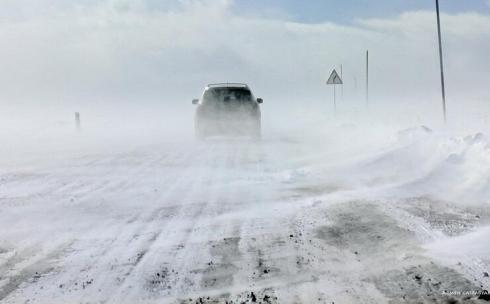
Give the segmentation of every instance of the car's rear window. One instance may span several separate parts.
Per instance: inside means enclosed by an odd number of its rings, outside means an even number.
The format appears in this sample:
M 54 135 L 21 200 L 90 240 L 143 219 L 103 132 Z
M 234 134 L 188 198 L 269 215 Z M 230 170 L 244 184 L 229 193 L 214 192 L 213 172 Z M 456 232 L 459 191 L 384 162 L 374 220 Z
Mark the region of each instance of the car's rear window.
M 222 104 L 226 103 L 231 104 L 239 104 L 250 103 L 252 100 L 252 95 L 250 90 L 246 88 L 209 88 L 204 94 L 203 98 L 203 102 L 209 104 L 213 103 L 218 104 Z

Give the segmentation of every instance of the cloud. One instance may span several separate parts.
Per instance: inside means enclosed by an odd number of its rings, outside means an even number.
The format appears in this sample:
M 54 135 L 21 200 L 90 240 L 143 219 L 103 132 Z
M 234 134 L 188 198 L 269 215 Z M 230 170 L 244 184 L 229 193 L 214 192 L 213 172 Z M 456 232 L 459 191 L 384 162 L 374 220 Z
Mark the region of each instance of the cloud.
M 438 61 L 437 46 L 437 33 L 435 27 L 436 18 L 433 12 L 419 11 L 421 12 L 408 12 L 392 19 L 372 19 L 359 22 L 364 28 L 378 32 L 384 37 L 383 46 L 387 55 L 384 59 L 394 65 L 393 60 L 402 59 L 400 73 L 404 74 L 404 82 L 413 84 L 415 89 L 428 90 L 430 86 L 434 87 L 435 76 L 439 65 L 433 63 Z M 448 90 L 453 94 L 463 96 L 475 96 L 484 94 L 484 79 L 489 76 L 490 63 L 484 59 L 486 50 L 490 45 L 490 16 L 474 13 L 465 13 L 456 15 L 441 14 L 444 56 L 446 72 L 448 79 Z
M 324 99 L 328 91 L 323 82 L 333 68 L 343 63 L 347 93 L 353 96 L 361 96 L 363 91 L 364 51 L 369 48 L 371 57 L 373 97 L 393 98 L 401 96 L 416 98 L 438 93 L 439 86 L 436 35 L 434 13 L 422 11 L 405 13 L 395 18 L 359 20 L 357 24 L 348 26 L 331 23 L 309 24 L 260 17 L 246 17 L 233 12 L 230 1 L 171 1 L 162 6 L 159 1 L 142 0 L 80 1 L 75 2 L 57 0 L 43 6 L 32 0 L 6 1 L 0 17 L 0 82 L 10 84 L 0 91 L 0 102 L 11 100 L 61 100 L 65 103 L 116 100 L 185 100 L 196 96 L 206 83 L 220 81 L 246 81 L 263 94 L 279 99 Z M 442 15 L 448 79 L 448 91 L 454 95 L 488 96 L 485 89 L 490 69 L 486 52 L 490 46 L 490 17 L 485 14 Z

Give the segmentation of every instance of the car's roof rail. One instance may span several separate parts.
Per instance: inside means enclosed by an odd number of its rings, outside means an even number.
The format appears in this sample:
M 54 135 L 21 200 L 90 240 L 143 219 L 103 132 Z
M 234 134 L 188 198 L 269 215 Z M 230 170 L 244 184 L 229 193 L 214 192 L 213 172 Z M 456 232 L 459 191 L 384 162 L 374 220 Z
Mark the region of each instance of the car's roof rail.
M 243 87 L 248 88 L 248 85 L 243 83 L 214 83 L 212 84 L 208 84 L 207 87 L 221 87 L 225 86 L 234 87 Z

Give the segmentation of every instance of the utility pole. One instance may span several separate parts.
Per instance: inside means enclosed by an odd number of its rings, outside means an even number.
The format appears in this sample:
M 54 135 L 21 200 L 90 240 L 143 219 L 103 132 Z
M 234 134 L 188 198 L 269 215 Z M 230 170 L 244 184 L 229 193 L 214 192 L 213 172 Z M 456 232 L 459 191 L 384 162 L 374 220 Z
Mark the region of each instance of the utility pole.
M 439 0 L 436 0 L 437 25 L 438 31 L 439 54 L 440 60 L 440 64 L 441 84 L 442 94 L 443 110 L 444 122 L 448 121 L 447 120 L 446 113 L 446 105 L 445 88 L 444 71 L 443 62 L 442 43 L 441 32 L 440 21 Z
M 366 105 L 369 106 L 369 52 L 367 49 L 366 54 Z

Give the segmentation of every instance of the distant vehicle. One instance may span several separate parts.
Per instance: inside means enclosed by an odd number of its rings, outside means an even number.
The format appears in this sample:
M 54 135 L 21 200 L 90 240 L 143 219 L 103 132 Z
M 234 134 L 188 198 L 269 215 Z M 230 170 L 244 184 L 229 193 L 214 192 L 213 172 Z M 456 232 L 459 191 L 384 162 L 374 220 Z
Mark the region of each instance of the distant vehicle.
M 191 102 L 197 106 L 195 116 L 195 133 L 197 138 L 202 139 L 211 136 L 218 136 L 222 135 L 229 136 L 248 136 L 259 140 L 261 136 L 261 113 L 259 105 L 264 101 L 260 98 L 255 98 L 247 84 L 237 83 L 220 83 L 218 84 L 210 84 L 206 86 L 200 99 L 195 99 Z

